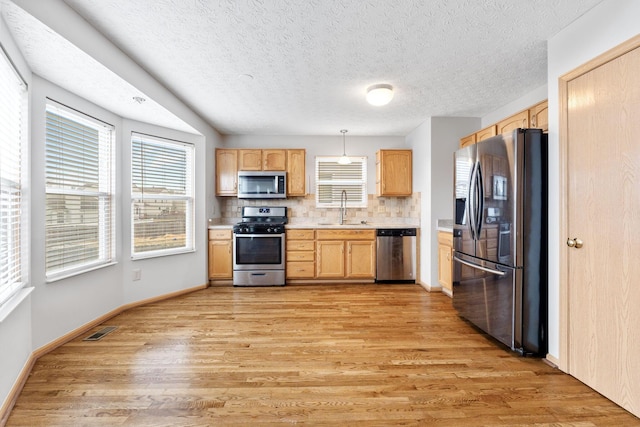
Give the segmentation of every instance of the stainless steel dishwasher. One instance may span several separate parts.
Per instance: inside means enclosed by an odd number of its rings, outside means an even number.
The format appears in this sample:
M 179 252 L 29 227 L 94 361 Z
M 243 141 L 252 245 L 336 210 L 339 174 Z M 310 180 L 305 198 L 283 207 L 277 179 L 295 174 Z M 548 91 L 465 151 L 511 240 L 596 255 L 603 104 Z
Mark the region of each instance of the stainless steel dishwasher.
M 416 277 L 416 228 L 394 228 L 390 229 L 377 229 L 377 256 L 376 279 L 376 283 L 415 283 Z

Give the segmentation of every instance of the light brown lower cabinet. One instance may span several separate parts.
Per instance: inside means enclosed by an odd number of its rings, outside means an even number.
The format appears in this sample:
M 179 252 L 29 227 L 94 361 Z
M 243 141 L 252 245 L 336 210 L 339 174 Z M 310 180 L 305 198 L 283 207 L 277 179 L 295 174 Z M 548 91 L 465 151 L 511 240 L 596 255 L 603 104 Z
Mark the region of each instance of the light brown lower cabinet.
M 208 264 L 209 280 L 228 280 L 233 278 L 232 251 L 232 230 L 212 230 L 210 229 L 208 233 L 209 237 L 208 254 Z
M 450 296 L 453 296 L 452 279 L 453 255 L 453 240 L 452 233 L 446 232 L 438 231 L 438 281 L 442 288 L 444 293 Z
M 286 279 L 313 279 L 315 276 L 315 231 L 312 229 L 305 229 L 301 230 L 295 229 L 291 229 L 286 232 Z
M 316 230 L 316 279 L 357 279 L 370 280 L 375 278 L 376 247 L 375 242 L 376 234 L 375 230 L 334 229 Z

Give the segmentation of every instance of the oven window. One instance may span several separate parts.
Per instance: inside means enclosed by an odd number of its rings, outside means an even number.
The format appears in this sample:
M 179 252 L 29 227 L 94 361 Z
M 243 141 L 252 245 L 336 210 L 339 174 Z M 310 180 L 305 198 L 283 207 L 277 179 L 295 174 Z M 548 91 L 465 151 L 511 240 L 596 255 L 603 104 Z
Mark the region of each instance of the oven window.
M 282 254 L 281 250 L 282 242 L 280 235 L 272 237 L 254 237 L 248 236 L 246 237 L 237 235 L 236 238 L 236 264 L 240 265 L 261 264 L 273 264 L 277 265 L 282 263 Z

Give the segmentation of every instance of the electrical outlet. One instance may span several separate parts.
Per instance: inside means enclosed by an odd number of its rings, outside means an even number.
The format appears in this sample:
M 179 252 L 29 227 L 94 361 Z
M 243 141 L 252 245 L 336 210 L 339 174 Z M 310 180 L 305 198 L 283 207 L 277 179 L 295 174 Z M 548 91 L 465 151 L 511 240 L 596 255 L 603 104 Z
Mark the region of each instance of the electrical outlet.
M 132 272 L 132 279 L 133 281 L 137 281 L 141 280 L 141 269 L 134 269 Z

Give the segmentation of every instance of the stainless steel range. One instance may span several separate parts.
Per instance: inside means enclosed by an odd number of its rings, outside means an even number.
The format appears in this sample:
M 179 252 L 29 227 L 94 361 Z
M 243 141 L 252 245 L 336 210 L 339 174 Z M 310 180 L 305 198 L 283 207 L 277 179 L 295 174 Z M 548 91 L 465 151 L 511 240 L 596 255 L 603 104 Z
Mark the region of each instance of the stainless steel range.
M 287 207 L 267 207 L 245 206 L 242 210 L 242 221 L 233 227 L 234 238 L 233 243 L 233 286 L 285 286 L 285 225 L 288 221 L 287 216 Z

